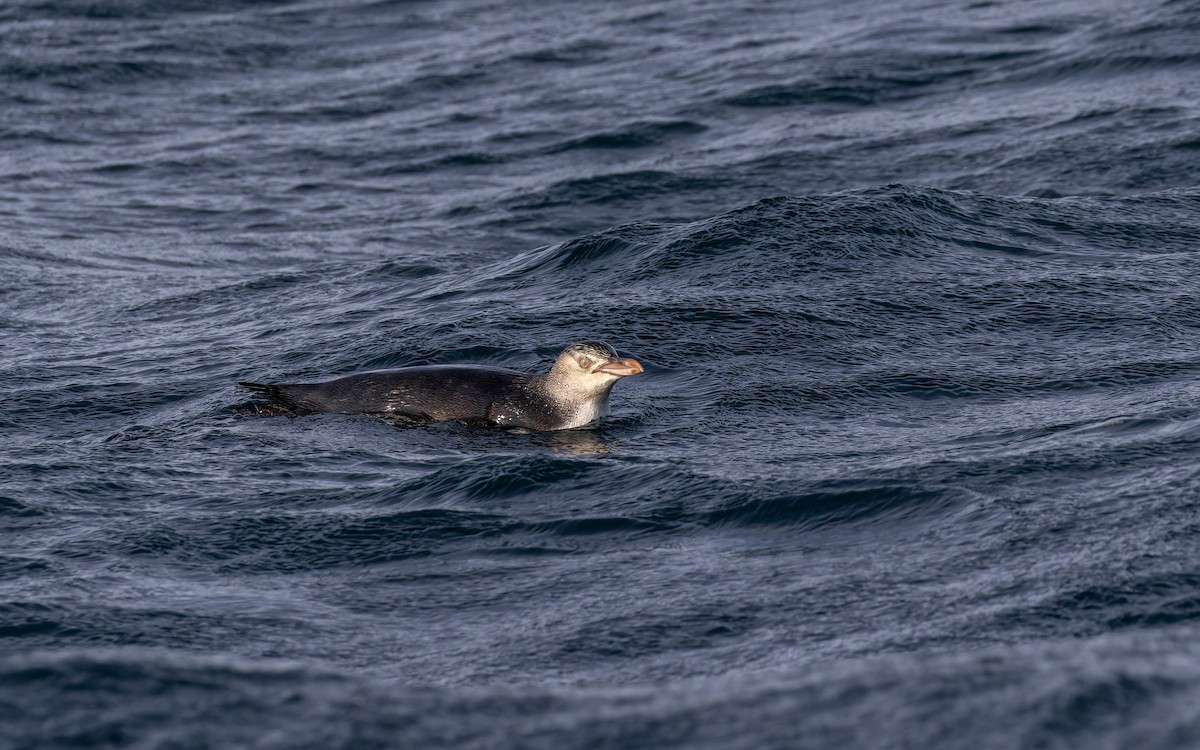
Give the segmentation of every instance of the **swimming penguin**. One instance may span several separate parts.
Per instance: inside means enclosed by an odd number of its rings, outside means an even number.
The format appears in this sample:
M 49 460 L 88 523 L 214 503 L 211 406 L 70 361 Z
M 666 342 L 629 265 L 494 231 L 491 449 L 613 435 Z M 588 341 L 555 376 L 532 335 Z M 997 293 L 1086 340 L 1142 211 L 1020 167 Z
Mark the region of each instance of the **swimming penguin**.
M 473 365 L 440 365 L 416 366 L 358 374 L 316 384 L 265 384 L 241 382 L 239 386 L 271 398 L 276 413 L 307 414 L 324 412 L 377 414 L 398 421 L 420 423 L 453 420 L 467 424 L 543 430 L 562 430 L 586 426 L 608 413 L 609 392 L 618 379 L 643 372 L 643 366 L 635 359 L 619 357 L 612 347 L 596 340 L 571 345 L 560 354 L 548 374 L 530 374 L 508 369 Z

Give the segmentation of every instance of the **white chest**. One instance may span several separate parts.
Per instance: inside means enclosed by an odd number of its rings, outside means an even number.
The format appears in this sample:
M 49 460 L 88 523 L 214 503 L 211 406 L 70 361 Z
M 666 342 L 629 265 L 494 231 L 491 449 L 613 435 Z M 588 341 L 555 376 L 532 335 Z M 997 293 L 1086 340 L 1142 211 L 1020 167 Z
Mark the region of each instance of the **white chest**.
M 594 422 L 603 417 L 607 416 L 610 412 L 608 394 L 600 397 L 584 401 L 577 406 L 563 429 L 571 429 L 585 426 Z

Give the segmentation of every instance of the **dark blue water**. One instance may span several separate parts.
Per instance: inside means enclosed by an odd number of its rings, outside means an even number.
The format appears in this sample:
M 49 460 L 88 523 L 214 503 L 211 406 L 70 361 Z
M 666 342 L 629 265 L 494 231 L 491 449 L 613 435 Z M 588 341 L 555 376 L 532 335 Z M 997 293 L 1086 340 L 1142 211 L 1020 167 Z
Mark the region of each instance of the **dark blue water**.
M 0 8 L 0 746 L 184 748 L 1188 748 L 1200 746 L 1200 12 L 1197 2 L 666 2 L 15 0 Z M 596 429 L 523 435 L 447 424 L 403 429 L 366 416 L 254 417 L 236 380 L 303 381 L 408 364 L 470 362 L 542 371 L 566 343 L 603 338 L 648 369 L 614 388 L 612 416 Z

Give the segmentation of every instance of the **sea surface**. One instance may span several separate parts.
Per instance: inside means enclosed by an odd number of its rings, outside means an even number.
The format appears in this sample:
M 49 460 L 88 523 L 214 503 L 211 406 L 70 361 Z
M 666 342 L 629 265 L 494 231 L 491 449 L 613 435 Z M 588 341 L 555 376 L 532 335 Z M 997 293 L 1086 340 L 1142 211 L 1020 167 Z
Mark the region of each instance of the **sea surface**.
M 745 748 L 1200 748 L 1200 4 L 1194 0 L 770 1 L 8 0 L 0 6 L 0 748 L 63 748 Z M 566 344 L 601 338 L 647 367 L 613 389 L 613 415 L 595 428 L 555 433 L 504 432 L 449 423 L 405 429 L 365 415 L 254 416 L 237 380 L 301 382 L 412 364 L 468 362 L 541 372 Z

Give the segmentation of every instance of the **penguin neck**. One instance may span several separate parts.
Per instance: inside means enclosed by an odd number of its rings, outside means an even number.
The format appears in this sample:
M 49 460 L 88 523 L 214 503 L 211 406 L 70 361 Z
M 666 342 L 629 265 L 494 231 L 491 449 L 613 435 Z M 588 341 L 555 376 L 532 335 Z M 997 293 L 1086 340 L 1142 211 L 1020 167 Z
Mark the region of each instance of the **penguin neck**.
M 583 427 L 609 414 L 609 396 L 615 380 L 610 381 L 598 388 L 584 388 L 576 379 L 565 377 L 553 370 L 548 374 L 531 378 L 533 388 L 548 404 L 552 405 L 564 423 L 560 429 Z

